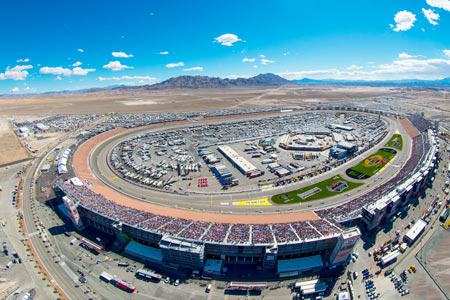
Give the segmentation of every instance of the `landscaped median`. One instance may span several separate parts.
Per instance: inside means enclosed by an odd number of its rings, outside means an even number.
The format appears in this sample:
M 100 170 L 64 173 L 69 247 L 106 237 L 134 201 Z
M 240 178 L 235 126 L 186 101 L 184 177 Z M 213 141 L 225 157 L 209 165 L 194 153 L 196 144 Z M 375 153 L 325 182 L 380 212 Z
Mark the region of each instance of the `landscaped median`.
M 340 194 L 345 193 L 359 186 L 363 185 L 363 183 L 359 183 L 353 182 L 343 179 L 340 175 L 336 175 L 336 176 L 306 187 L 288 192 L 275 195 L 271 198 L 272 202 L 279 204 L 289 204 L 312 201 L 334 196 Z

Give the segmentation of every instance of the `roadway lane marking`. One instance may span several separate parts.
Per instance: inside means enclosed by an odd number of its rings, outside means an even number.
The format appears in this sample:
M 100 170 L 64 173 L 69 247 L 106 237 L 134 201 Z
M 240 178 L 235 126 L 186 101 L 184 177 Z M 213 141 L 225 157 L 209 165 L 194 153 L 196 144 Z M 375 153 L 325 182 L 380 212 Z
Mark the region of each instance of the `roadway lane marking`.
M 40 234 L 40 231 L 36 231 L 31 233 L 30 234 L 29 232 L 28 237 L 32 237 Z
M 113 180 L 118 178 L 118 176 L 113 176 L 115 177 L 111 177 L 110 180 Z
M 74 282 L 78 282 L 78 277 L 68 266 L 63 260 L 60 264 L 61 267 L 65 272 Z

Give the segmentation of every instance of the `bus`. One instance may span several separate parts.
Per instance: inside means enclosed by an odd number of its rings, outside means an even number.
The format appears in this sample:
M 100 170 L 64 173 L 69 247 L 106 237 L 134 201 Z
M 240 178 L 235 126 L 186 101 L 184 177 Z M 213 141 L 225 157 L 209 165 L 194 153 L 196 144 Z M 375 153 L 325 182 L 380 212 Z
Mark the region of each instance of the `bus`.
M 110 281 L 110 283 L 119 288 L 127 292 L 131 293 L 135 291 L 136 289 L 135 287 L 128 283 L 122 280 L 121 280 L 114 278 Z
M 266 288 L 267 288 L 267 282 L 231 282 L 228 287 L 228 289 L 241 290 L 262 290 Z
M 84 238 L 82 238 L 82 242 L 80 245 L 84 248 L 91 251 L 92 252 L 98 254 L 103 250 L 103 246 L 97 244 Z
M 113 280 L 113 276 L 109 274 L 106 272 L 102 272 L 99 277 L 102 280 L 108 283 L 112 280 Z
M 139 278 L 146 280 L 160 281 L 162 277 L 158 274 L 157 274 L 150 270 L 145 268 L 142 268 L 136 271 L 136 276 Z

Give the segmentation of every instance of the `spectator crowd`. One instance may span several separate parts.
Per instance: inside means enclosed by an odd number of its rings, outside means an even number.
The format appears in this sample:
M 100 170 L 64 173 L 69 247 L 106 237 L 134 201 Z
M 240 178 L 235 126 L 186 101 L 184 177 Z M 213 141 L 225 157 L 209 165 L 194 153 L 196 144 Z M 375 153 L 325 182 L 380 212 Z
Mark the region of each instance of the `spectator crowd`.
M 303 221 L 291 223 L 259 224 L 234 224 L 214 222 L 214 223 L 190 220 L 181 218 L 159 215 L 124 206 L 116 203 L 93 191 L 84 185 L 74 185 L 68 182 L 58 181 L 56 184 L 67 196 L 86 209 L 131 226 L 159 234 L 168 234 L 177 237 L 200 241 L 233 244 L 274 244 L 274 239 L 279 243 L 285 243 L 316 239 L 339 234 L 343 229 L 338 225 L 326 220 L 321 220 Z

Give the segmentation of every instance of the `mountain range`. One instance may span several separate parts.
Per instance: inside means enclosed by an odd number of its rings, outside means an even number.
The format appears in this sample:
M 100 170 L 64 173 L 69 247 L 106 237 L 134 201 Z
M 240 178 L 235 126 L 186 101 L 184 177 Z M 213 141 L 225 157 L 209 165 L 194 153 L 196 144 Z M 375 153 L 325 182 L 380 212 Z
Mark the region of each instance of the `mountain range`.
M 319 80 L 307 78 L 304 78 L 300 80 L 293 80 L 290 82 L 298 84 L 319 85 L 350 85 L 373 86 L 418 86 L 422 87 L 431 86 L 450 86 L 450 77 L 439 80 L 427 80 L 415 79 L 393 80 L 377 80 L 373 81 L 359 80 L 343 80 L 327 79 Z
M 256 76 L 248 78 L 238 78 L 234 79 L 203 76 L 180 76 L 171 78 L 156 84 L 140 86 L 138 87 L 133 86 L 127 87 L 117 87 L 120 89 L 134 89 L 153 90 L 176 89 L 211 89 L 241 87 L 264 87 L 288 85 L 294 85 L 292 82 L 272 73 L 268 73 L 264 74 L 260 74 Z
M 73 93 L 108 92 L 120 93 L 122 91 L 139 92 L 155 90 L 184 89 L 211 89 L 234 88 L 259 88 L 270 87 L 308 85 L 337 85 L 370 86 L 384 86 L 427 87 L 437 88 L 444 87 L 450 87 L 450 77 L 439 80 L 426 80 L 416 79 L 394 80 L 378 80 L 374 81 L 358 80 L 344 80 L 326 79 L 320 80 L 305 78 L 298 80 L 288 80 L 275 74 L 270 73 L 267 73 L 248 78 L 238 78 L 234 79 L 204 76 L 181 76 L 170 78 L 164 81 L 150 85 L 134 86 L 122 85 L 118 85 L 101 88 L 93 88 L 71 91 L 66 90 L 62 91 L 42 93 L 43 94 L 68 94 Z M 13 96 L 11 95 L 0 95 L 1 96 Z

